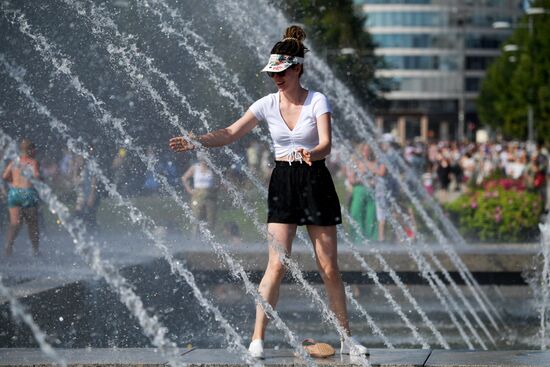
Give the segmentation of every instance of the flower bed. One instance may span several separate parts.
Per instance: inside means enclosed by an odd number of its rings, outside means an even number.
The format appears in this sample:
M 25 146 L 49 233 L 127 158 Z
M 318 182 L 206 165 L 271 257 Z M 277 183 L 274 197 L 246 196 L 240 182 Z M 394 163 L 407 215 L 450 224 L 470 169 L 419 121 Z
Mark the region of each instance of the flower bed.
M 543 209 L 541 199 L 537 194 L 525 191 L 514 182 L 502 182 L 498 181 L 484 185 L 485 189 L 473 190 L 462 195 L 454 201 L 445 206 L 451 218 L 463 236 L 471 241 L 479 241 L 518 242 L 535 240 L 538 232 L 538 223 Z

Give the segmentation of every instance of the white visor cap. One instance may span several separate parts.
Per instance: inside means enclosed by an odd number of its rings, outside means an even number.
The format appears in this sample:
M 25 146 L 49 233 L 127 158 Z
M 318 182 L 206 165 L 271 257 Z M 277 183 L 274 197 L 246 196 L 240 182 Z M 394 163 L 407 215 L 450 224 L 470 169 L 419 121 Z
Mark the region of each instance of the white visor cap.
M 267 64 L 260 72 L 281 72 L 293 65 L 303 64 L 304 58 L 302 57 L 285 55 L 275 54 L 271 54 L 269 60 Z

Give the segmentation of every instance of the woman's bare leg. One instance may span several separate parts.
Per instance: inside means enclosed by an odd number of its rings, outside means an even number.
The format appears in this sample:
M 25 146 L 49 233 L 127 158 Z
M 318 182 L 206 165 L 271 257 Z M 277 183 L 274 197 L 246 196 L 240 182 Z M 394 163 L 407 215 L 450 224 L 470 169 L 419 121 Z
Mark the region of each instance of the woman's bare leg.
M 269 253 L 269 258 L 266 270 L 259 286 L 259 294 L 274 308 L 278 301 L 280 285 L 284 275 L 284 266 L 280 259 L 278 248 L 285 252 L 289 257 L 291 253 L 292 242 L 295 236 L 297 225 L 294 224 L 268 223 Z M 260 339 L 264 339 L 268 319 L 261 305 L 257 305 L 256 312 L 256 320 L 252 340 Z
M 341 326 L 348 335 L 351 335 L 348 319 L 344 287 L 338 265 L 337 256 L 337 235 L 336 226 L 325 226 L 307 225 L 309 235 L 313 244 L 316 256 L 317 264 L 324 283 L 330 306 L 332 310 L 335 314 Z
M 5 247 L 5 256 L 11 256 L 13 252 L 13 245 L 16 237 L 20 229 L 21 225 L 21 208 L 17 207 L 9 208 L 9 212 L 10 220 L 7 235 Z

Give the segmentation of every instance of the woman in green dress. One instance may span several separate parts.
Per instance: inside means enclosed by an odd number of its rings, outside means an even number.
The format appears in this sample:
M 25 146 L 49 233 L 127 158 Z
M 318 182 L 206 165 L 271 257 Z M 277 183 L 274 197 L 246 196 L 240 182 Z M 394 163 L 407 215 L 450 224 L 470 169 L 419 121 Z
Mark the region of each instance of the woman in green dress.
M 359 243 L 362 239 L 373 240 L 378 240 L 378 224 L 376 212 L 375 185 L 373 174 L 377 174 L 377 166 L 371 151 L 367 144 L 359 144 L 358 149 L 360 154 L 365 160 L 356 161 L 354 170 L 348 170 L 347 178 L 352 187 L 352 191 L 349 210 L 352 218 L 355 222 L 352 226 L 351 231 L 353 240 Z M 356 230 L 357 226 L 361 231 L 360 233 Z

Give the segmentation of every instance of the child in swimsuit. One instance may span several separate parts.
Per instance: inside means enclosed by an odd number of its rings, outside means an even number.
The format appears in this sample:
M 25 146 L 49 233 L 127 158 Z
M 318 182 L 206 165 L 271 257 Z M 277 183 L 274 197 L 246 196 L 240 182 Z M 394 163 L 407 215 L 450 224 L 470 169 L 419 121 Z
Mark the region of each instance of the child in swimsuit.
M 34 255 L 38 254 L 39 243 L 38 210 L 39 198 L 38 193 L 29 180 L 23 175 L 23 171 L 30 169 L 34 178 L 39 179 L 39 165 L 35 158 L 35 146 L 29 139 L 23 139 L 20 144 L 21 157 L 17 166 L 13 161 L 7 165 L 2 174 L 2 179 L 9 183 L 10 187 L 8 191 L 8 206 L 10 219 L 5 248 L 5 256 L 11 256 L 13 252 L 13 245 L 16 237 L 21 227 L 22 221 L 25 220 L 28 226 L 29 235 L 32 245 Z

